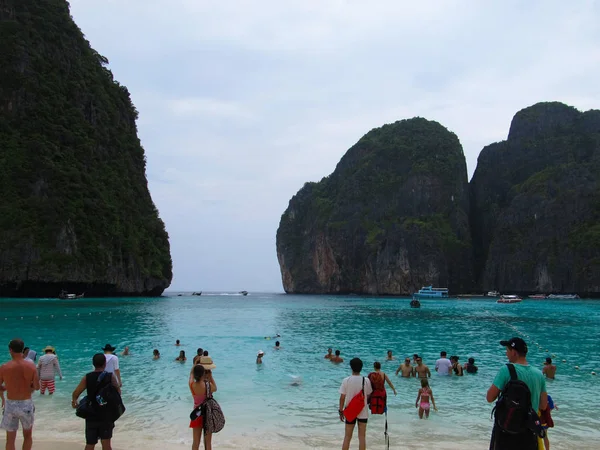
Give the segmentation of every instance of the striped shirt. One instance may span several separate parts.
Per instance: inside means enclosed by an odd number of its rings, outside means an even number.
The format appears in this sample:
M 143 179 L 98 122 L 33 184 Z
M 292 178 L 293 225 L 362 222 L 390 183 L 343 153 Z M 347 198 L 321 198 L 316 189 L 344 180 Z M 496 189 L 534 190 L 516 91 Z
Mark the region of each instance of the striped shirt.
M 51 353 L 47 353 L 40 357 L 38 364 L 38 368 L 39 376 L 40 380 L 54 380 L 56 371 L 62 379 L 62 375 L 60 367 L 57 356 Z

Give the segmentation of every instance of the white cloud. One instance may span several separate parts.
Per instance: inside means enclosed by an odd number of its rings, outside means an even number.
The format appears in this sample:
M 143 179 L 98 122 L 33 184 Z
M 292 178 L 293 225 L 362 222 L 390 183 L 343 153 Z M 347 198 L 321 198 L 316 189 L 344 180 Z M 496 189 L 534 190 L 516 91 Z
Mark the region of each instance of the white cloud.
M 110 59 L 115 78 L 127 86 L 140 113 L 139 130 L 147 155 L 150 190 L 171 235 L 175 268 L 174 289 L 282 289 L 275 254 L 275 231 L 288 201 L 306 181 L 316 181 L 330 173 L 346 150 L 373 127 L 417 115 L 438 121 L 458 135 L 464 147 L 469 173 L 473 172 L 482 146 L 506 138 L 512 116 L 519 110 L 539 101 L 563 101 L 584 110 L 600 106 L 600 86 L 596 80 L 600 67 L 600 5 L 592 0 L 565 2 L 561 0 L 503 1 L 448 0 L 444 1 L 274 0 L 209 2 L 205 0 L 71 0 L 73 16 L 95 48 Z

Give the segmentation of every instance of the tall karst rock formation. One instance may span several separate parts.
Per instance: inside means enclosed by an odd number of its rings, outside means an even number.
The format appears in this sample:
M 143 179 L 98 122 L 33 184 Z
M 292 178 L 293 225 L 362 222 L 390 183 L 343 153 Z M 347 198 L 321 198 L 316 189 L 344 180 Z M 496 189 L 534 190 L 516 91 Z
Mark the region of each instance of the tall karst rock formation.
M 513 119 L 507 141 L 488 145 L 481 153 L 470 185 L 471 201 L 471 226 L 475 251 L 476 276 L 482 289 L 498 289 L 502 291 L 533 292 L 578 292 L 583 295 L 597 295 L 600 291 L 600 111 L 592 110 L 584 113 L 560 103 L 540 103 L 519 111 Z
M 468 219 L 469 209 L 468 182 L 464 154 L 458 138 L 438 123 L 419 118 L 397 122 L 372 130 L 347 151 L 332 174 L 317 183 L 307 183 L 291 200 L 281 219 L 277 235 L 277 252 L 285 291 L 291 293 L 333 293 L 408 294 L 424 285 L 448 286 L 453 293 L 467 291 L 473 287 L 473 253 Z
M 145 172 L 145 155 L 137 135 L 137 112 L 131 102 L 128 90 L 114 80 L 106 59 L 92 49 L 70 16 L 66 0 L 0 0 L 0 213 L 0 296 L 56 296 L 61 289 L 95 295 L 160 295 L 171 282 L 172 266 L 167 231 L 149 194 Z

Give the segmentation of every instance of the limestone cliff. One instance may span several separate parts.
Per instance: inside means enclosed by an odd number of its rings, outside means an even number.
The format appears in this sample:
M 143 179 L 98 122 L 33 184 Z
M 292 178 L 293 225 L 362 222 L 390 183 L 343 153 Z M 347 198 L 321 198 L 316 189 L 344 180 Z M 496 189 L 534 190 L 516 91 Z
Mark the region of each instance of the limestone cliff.
M 495 289 L 520 292 L 577 292 L 583 295 L 597 295 L 600 291 L 600 111 L 582 112 L 560 103 L 539 103 L 517 113 L 512 122 L 507 140 L 487 146 L 480 154 L 476 170 L 470 185 L 471 203 L 471 226 L 475 251 L 476 276 L 482 290 Z
M 0 296 L 56 296 L 61 289 L 88 295 L 160 295 L 172 279 L 172 266 L 167 233 L 149 194 L 145 172 L 145 155 L 137 135 L 137 112 L 131 102 L 128 90 L 113 79 L 107 59 L 92 49 L 70 16 L 66 0 L 0 0 L 0 179 Z
M 473 260 L 468 217 L 469 209 L 468 185 L 465 158 L 458 138 L 438 123 L 415 118 L 387 125 L 369 132 L 347 151 L 332 174 L 317 183 L 307 183 L 291 200 L 281 219 L 277 235 L 277 252 L 285 291 L 291 293 L 363 293 L 383 295 L 410 294 L 424 285 L 448 286 L 453 292 L 465 292 L 473 287 Z

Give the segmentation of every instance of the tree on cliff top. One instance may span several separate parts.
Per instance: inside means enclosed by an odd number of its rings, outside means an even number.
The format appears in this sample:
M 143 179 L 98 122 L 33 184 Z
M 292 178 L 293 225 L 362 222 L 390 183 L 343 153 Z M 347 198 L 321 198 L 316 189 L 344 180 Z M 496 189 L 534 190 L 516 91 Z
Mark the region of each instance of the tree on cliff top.
M 68 3 L 64 0 L 6 0 L 0 12 L 0 157 L 0 285 L 5 285 L 4 294 L 19 293 L 18 289 L 29 282 L 50 286 L 54 283 L 85 283 L 98 286 L 97 294 L 159 294 L 171 283 L 172 265 L 167 232 L 148 191 L 144 151 L 137 136 L 137 112 L 132 104 L 128 89 L 116 82 L 107 66 L 108 60 L 93 50 L 69 14 Z

